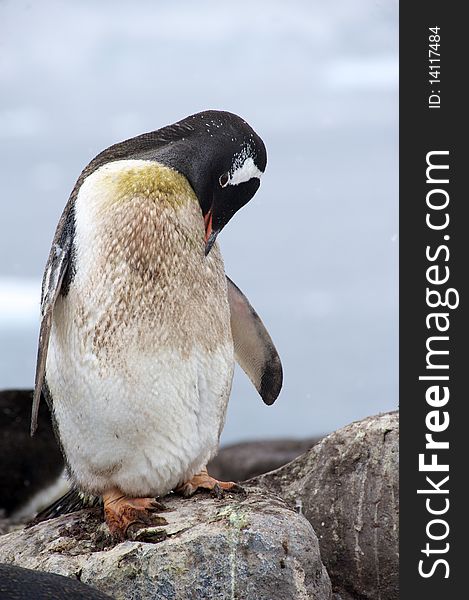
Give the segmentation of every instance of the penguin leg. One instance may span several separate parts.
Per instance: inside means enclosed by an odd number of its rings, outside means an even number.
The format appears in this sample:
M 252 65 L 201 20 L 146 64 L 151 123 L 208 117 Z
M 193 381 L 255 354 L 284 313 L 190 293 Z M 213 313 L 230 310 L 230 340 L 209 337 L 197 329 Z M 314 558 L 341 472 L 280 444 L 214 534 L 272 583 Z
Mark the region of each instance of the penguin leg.
M 228 482 L 220 481 L 210 476 L 206 468 L 205 468 L 196 474 L 189 480 L 178 486 L 174 491 L 186 497 L 190 497 L 199 489 L 203 489 L 213 491 L 217 497 L 221 497 L 224 491 L 229 491 L 237 493 L 244 491 L 243 488 L 234 482 Z
M 120 539 L 124 539 L 137 530 L 146 526 L 150 526 L 167 525 L 167 520 L 154 514 L 158 511 L 165 510 L 165 506 L 161 504 L 154 498 L 132 498 L 125 495 L 116 487 L 103 494 L 105 520 L 112 535 Z

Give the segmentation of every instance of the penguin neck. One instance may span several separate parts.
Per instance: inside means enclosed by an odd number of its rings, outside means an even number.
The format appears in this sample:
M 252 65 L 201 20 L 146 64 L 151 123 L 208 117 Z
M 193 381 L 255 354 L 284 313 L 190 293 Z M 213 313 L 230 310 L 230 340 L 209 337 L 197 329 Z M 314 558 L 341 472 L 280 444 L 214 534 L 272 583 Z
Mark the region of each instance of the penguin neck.
M 230 340 L 229 317 L 223 261 L 217 244 L 205 257 L 204 223 L 200 207 L 193 190 L 185 178 L 167 167 L 146 161 L 125 161 L 126 165 L 113 163 L 86 178 L 76 197 L 75 214 L 75 237 L 76 273 L 67 298 L 59 301 L 57 310 L 68 310 L 66 306 L 72 307 L 74 319 L 84 339 L 96 349 L 118 346 L 124 355 L 132 343 L 162 347 L 177 341 L 177 347 L 187 353 L 195 340 L 211 349 Z M 179 331 L 178 336 L 167 336 L 167 331 Z
M 154 155 L 157 161 L 175 170 L 185 178 L 190 184 L 194 191 L 204 215 L 208 212 L 213 200 L 213 182 L 209 174 L 217 171 L 212 154 L 206 146 L 201 142 L 200 138 L 189 137 L 178 140 L 158 149 Z
M 136 160 L 114 161 L 100 168 L 86 179 L 80 189 L 76 201 L 76 255 L 78 268 L 89 265 L 90 272 L 126 273 L 126 277 L 149 278 L 157 277 L 160 284 L 179 277 L 186 277 L 204 262 L 204 224 L 201 209 L 194 191 L 185 177 L 173 169 L 152 161 Z

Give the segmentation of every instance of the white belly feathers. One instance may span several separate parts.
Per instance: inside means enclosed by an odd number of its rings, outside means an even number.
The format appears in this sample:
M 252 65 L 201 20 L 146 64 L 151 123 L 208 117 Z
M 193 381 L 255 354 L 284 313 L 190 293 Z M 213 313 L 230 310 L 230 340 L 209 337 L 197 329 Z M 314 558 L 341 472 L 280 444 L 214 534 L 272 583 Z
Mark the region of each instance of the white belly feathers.
M 75 211 L 75 252 L 76 270 L 67 295 L 59 297 L 55 306 L 46 370 L 46 379 L 52 398 L 57 425 L 72 476 L 83 490 L 99 494 L 115 486 L 129 496 L 163 495 L 201 469 L 216 452 L 230 393 L 234 362 L 224 267 L 218 248 L 214 247 L 208 258 L 204 256 L 203 221 L 197 200 L 186 180 L 171 169 L 143 161 L 117 161 L 99 169 L 86 179 L 77 197 Z

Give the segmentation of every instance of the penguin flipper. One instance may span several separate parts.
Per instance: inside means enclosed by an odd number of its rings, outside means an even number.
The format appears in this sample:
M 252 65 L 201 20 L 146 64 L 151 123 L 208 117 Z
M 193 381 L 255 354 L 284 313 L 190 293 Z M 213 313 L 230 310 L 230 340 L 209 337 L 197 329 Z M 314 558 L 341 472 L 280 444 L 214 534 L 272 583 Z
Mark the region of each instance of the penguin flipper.
M 269 334 L 257 313 L 239 288 L 227 276 L 228 292 L 228 299 L 230 308 L 232 333 L 236 360 L 247 375 L 260 394 L 265 404 L 270 405 L 274 403 L 281 390 L 283 378 L 283 372 L 280 358 Z
M 54 305 L 61 290 L 64 278 L 70 263 L 73 234 L 70 225 L 72 213 L 68 203 L 58 225 L 44 274 L 42 285 L 41 308 L 41 318 L 35 380 L 35 387 L 33 397 L 31 421 L 31 436 L 33 436 L 37 428 L 38 411 L 45 375 L 45 371 Z

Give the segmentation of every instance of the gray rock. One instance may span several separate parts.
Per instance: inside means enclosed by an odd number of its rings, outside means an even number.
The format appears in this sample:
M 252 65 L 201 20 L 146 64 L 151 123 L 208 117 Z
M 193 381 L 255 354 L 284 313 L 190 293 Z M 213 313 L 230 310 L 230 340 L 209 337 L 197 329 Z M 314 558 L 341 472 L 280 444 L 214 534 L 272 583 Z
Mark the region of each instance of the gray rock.
M 219 500 L 202 493 L 188 500 L 173 496 L 163 499 L 169 510 L 164 513 L 168 526 L 141 530 L 137 539 L 114 545 L 107 535 L 100 509 L 87 509 L 6 534 L 0 538 L 0 562 L 74 577 L 118 599 L 156 599 L 179 600 L 229 598 L 241 600 L 332 600 L 331 584 L 320 557 L 318 542 L 310 523 L 278 498 L 267 492 L 249 487 L 247 495 L 227 495 Z
M 399 441 L 399 419 L 397 411 L 367 418 L 343 428 L 326 437 L 307 453 L 282 468 L 252 480 L 251 484 L 262 485 L 277 493 L 293 506 L 297 507 L 311 523 L 319 538 L 322 558 L 333 583 L 333 588 L 343 599 L 358 598 L 362 600 L 397 600 L 399 596 L 398 586 L 399 488 L 398 471 Z
M 302 440 L 279 439 L 243 442 L 222 447 L 218 454 L 210 463 L 208 469 L 210 474 L 217 479 L 228 481 L 243 481 L 283 466 L 308 450 L 316 444 L 320 438 L 310 438 Z

